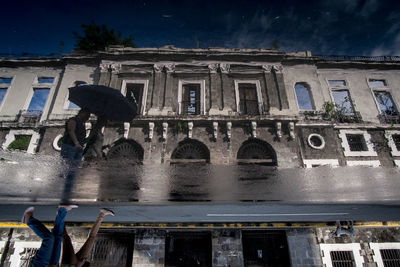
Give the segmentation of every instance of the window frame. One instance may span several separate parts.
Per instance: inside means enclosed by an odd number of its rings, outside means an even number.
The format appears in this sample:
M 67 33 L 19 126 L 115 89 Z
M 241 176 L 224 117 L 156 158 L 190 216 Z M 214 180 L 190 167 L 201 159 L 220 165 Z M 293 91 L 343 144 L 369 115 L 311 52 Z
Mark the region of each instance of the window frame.
M 10 130 L 8 134 L 6 135 L 5 140 L 2 145 L 3 150 L 7 150 L 8 146 L 15 140 L 15 136 L 20 135 L 31 135 L 31 137 L 29 145 L 26 151 L 26 153 L 33 154 L 35 154 L 38 143 L 40 138 L 40 134 L 37 132 L 33 130 Z
M 377 100 L 375 95 L 375 91 L 380 91 L 389 93 L 394 106 L 396 108 L 398 115 L 400 112 L 398 106 L 396 103 L 398 101 L 395 101 L 394 97 L 388 83 L 386 79 L 369 78 L 368 77 L 366 81 L 371 93 L 375 103 L 376 107 L 378 111 L 379 115 L 386 115 L 384 114 L 383 114 L 380 108 L 378 100 Z M 376 80 L 383 80 L 386 85 L 384 86 L 371 86 L 369 82 L 371 79 Z
M 370 242 L 369 245 L 372 251 L 373 251 L 372 256 L 373 261 L 377 264 L 377 267 L 384 267 L 383 261 L 380 250 L 383 249 L 399 249 L 400 251 L 400 242 L 384 242 L 382 243 Z
M 43 116 L 43 115 L 48 113 L 51 100 L 54 96 L 54 89 L 58 81 L 58 75 L 50 76 L 52 75 L 36 75 L 33 83 L 30 88 L 29 93 L 28 91 L 27 97 L 23 106 L 22 111 L 27 112 L 28 109 L 31 101 L 34 94 L 34 90 L 37 89 L 49 89 L 49 93 L 42 111 L 39 121 L 43 120 L 45 116 Z M 53 83 L 38 83 L 38 78 L 41 77 L 50 77 L 54 78 L 54 79 Z
M 319 244 L 322 258 L 322 263 L 327 267 L 333 267 L 332 261 L 330 253 L 332 251 L 351 251 L 353 254 L 355 265 L 357 267 L 362 267 L 364 263 L 364 257 L 360 254 L 361 249 L 361 245 L 358 243 L 353 243 L 329 244 L 323 243 L 325 244 Z
M 294 92 L 295 94 L 297 107 L 300 112 L 315 111 L 316 109 L 312 92 L 311 91 L 311 86 L 306 82 L 296 82 L 293 87 Z M 296 90 L 296 85 L 299 84 L 300 84 L 304 86 L 307 90 L 309 94 L 310 103 L 311 105 L 311 109 L 301 109 L 299 105 L 298 96 Z
M 326 82 L 328 86 L 331 99 L 332 102 L 336 104 L 335 100 L 332 93 L 334 91 L 342 91 L 346 90 L 348 91 L 348 95 L 350 99 L 350 103 L 352 110 L 354 114 L 352 115 L 347 115 L 350 116 L 356 116 L 357 111 L 356 110 L 355 105 L 356 107 L 355 102 L 352 96 L 350 88 L 351 88 L 350 84 L 347 79 L 343 78 L 336 78 L 330 79 L 326 78 Z M 346 85 L 333 85 L 329 84 L 329 81 L 344 81 L 344 84 Z
M 122 81 L 121 92 L 122 95 L 126 96 L 127 90 L 127 85 L 130 84 L 143 84 L 143 88 L 141 105 L 140 110 L 136 112 L 140 115 L 146 115 L 147 112 L 146 107 L 148 90 L 149 80 L 145 80 L 141 79 L 142 80 L 124 80 Z
M 192 116 L 205 115 L 206 108 L 205 97 L 205 80 L 179 80 L 178 85 L 178 115 L 184 115 L 182 110 L 183 86 L 186 84 L 200 84 L 200 111 L 198 115 L 186 115 L 188 116 Z
M 374 146 L 372 142 L 371 141 L 371 136 L 367 131 L 363 130 L 339 130 L 339 138 L 342 140 L 341 145 L 343 149 L 344 156 L 347 157 L 369 157 L 378 156 L 376 151 L 374 150 Z M 367 151 L 351 151 L 350 148 L 347 138 L 346 134 L 358 134 L 363 135 Z
M 45 112 L 47 109 L 49 102 L 50 97 L 52 92 L 52 88 L 47 86 L 40 87 L 36 86 L 32 86 L 27 98 L 23 108 L 25 114 L 26 113 L 27 113 L 31 102 L 34 95 L 35 90 L 43 90 L 48 89 L 49 91 L 45 104 L 44 104 L 42 112 L 40 116 L 42 116 Z
M 385 137 L 387 140 L 389 148 L 390 146 L 391 151 L 391 155 L 394 156 L 400 156 L 400 150 L 398 150 L 393 139 L 393 135 L 400 135 L 400 130 L 385 130 Z
M 236 107 L 237 113 L 243 115 L 248 115 L 246 114 L 241 114 L 240 105 L 240 99 L 239 88 L 239 84 L 243 83 L 244 84 L 255 84 L 256 88 L 257 100 L 259 115 L 263 115 L 264 114 L 263 111 L 264 107 L 263 106 L 263 101 L 261 89 L 261 85 L 260 80 L 234 80 L 235 94 L 236 103 Z
M 15 79 L 14 78 L 16 77 L 12 76 L 4 75 L 5 76 L 0 76 L 2 78 L 10 78 L 11 80 L 11 82 L 9 83 L 0 83 L 0 88 L 5 88 L 6 90 L 6 92 L 3 98 L 2 102 L 0 102 L 0 111 L 2 110 L 2 106 L 3 107 L 10 90 Z

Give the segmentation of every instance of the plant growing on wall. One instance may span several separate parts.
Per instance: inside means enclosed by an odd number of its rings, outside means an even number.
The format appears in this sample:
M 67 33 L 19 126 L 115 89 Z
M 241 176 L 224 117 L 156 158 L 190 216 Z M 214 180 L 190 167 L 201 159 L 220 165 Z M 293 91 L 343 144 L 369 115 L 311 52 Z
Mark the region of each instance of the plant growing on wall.
M 25 151 L 28 149 L 31 138 L 31 136 L 29 135 L 18 135 L 14 137 L 16 138 L 15 139 L 8 147 L 9 150 L 18 150 Z
M 342 103 L 338 104 L 334 102 L 330 101 L 325 102 L 322 107 L 322 111 L 323 119 L 326 120 L 334 120 L 340 122 L 357 122 L 359 119 L 352 108 L 353 105 L 348 97 L 345 97 Z

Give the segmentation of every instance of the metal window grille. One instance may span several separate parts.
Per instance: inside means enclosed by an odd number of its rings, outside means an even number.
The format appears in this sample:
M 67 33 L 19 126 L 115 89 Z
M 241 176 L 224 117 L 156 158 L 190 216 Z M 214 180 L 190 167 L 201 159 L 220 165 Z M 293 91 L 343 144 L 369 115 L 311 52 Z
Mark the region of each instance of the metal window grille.
M 355 267 L 355 263 L 352 251 L 331 251 L 330 253 L 333 267 Z
M 258 102 L 256 89 L 256 85 L 254 84 L 239 84 L 239 96 L 240 100 L 239 101 L 241 114 L 250 115 L 259 115 Z
M 36 254 L 38 250 L 38 248 L 24 248 L 23 252 L 20 255 L 20 267 L 27 267 L 29 266 L 31 261 Z
M 98 267 L 127 266 L 131 266 L 132 262 L 133 247 L 132 242 L 133 238 L 132 235 L 127 234 L 105 233 L 100 233 L 97 237 L 90 259 L 90 266 Z
M 392 135 L 393 140 L 395 144 L 397 150 L 400 151 L 400 135 L 398 134 L 394 135 Z
M 347 139 L 350 149 L 350 151 L 368 151 L 364 137 L 362 134 L 346 134 Z
M 380 250 L 383 263 L 385 267 L 400 267 L 400 249 L 382 249 Z

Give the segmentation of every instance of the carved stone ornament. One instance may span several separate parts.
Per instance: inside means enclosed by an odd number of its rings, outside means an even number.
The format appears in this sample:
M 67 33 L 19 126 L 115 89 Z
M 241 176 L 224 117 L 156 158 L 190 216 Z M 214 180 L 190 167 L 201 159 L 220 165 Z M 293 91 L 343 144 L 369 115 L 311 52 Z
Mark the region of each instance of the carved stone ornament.
M 230 141 L 231 138 L 231 134 L 232 124 L 231 122 L 227 122 L 226 126 L 227 128 L 227 137 Z
M 164 66 L 160 64 L 154 64 L 153 67 L 154 71 L 157 72 L 161 72 L 162 71 Z
M 121 71 L 122 67 L 122 65 L 120 64 L 111 64 L 111 69 L 112 73 L 119 73 Z
M 193 122 L 188 122 L 188 138 L 192 138 L 193 128 Z
M 276 122 L 276 132 L 278 139 L 281 139 L 282 137 L 282 123 L 280 122 Z
M 294 122 L 289 122 L 289 131 L 290 137 L 293 141 L 295 138 L 295 133 L 294 128 L 295 130 L 295 126 Z
M 220 63 L 219 65 L 221 73 L 229 73 L 230 71 L 230 64 L 224 63 Z
M 262 69 L 266 72 L 271 72 L 273 66 L 271 65 L 262 65 Z
M 165 71 L 168 73 L 174 72 L 175 70 L 175 64 L 171 63 L 167 64 L 165 64 Z
M 127 139 L 128 137 L 130 127 L 130 123 L 129 122 L 125 122 L 124 125 L 124 138 Z
M 218 131 L 218 122 L 213 122 L 213 135 L 214 139 L 217 139 Z
M 257 133 L 256 131 L 257 127 L 257 123 L 253 121 L 251 123 L 252 137 L 256 138 L 257 137 Z
M 281 73 L 283 71 L 283 67 L 280 65 L 273 65 L 273 70 L 277 73 Z
M 100 66 L 100 72 L 108 72 L 110 67 L 110 65 L 108 64 L 101 63 Z
M 218 64 L 210 64 L 209 63 L 208 68 L 211 74 L 212 73 L 217 73 L 218 68 Z
M 149 139 L 152 140 L 153 138 L 154 130 L 154 126 L 155 126 L 154 122 L 149 122 Z
M 168 128 L 168 124 L 167 122 L 163 122 L 162 125 L 163 128 L 162 137 L 164 140 L 167 140 Z

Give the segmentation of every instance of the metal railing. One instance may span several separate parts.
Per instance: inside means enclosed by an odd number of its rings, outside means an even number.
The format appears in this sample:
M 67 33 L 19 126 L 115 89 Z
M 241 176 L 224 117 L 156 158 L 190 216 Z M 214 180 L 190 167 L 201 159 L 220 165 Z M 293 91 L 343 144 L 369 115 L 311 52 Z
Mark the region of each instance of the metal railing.
M 385 124 L 400 124 L 400 115 L 390 115 L 380 114 L 379 116 L 378 114 L 378 118 L 380 122 L 380 123 Z
M 42 111 L 40 110 L 20 110 L 19 114 L 17 116 L 17 121 L 18 123 L 27 124 L 37 124 L 40 120 L 42 113 Z
M 400 61 L 400 56 L 357 56 L 337 55 L 314 55 L 317 57 L 324 60 L 344 61 L 374 61 L 385 62 Z

